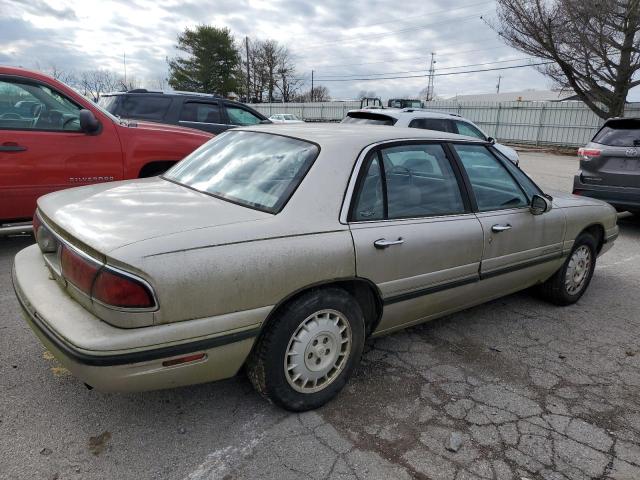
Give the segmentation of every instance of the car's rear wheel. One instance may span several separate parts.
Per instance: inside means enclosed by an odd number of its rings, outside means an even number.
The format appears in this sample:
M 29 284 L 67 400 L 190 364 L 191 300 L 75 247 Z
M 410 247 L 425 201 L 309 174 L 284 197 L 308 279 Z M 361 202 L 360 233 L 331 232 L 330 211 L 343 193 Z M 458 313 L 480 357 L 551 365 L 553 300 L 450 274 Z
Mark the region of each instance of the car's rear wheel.
M 256 390 L 275 404 L 292 411 L 303 411 L 319 407 L 333 398 L 344 386 L 359 362 L 363 350 L 365 332 L 363 315 L 359 305 L 348 293 L 340 289 L 330 288 L 305 293 L 282 308 L 270 323 L 247 361 L 247 373 Z
M 558 305 L 569 305 L 575 303 L 585 292 L 590 282 L 594 272 L 597 254 L 597 243 L 595 238 L 590 234 L 584 233 L 579 235 L 575 242 L 571 252 L 560 269 L 549 279 L 541 285 L 540 290 L 544 298 Z

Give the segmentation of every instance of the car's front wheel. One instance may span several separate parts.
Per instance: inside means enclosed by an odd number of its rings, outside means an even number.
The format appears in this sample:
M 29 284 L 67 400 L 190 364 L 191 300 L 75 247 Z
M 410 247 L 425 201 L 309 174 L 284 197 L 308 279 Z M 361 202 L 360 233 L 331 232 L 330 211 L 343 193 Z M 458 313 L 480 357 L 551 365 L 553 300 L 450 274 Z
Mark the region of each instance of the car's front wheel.
M 344 386 L 359 362 L 364 344 L 364 319 L 360 306 L 347 292 L 336 288 L 328 288 L 303 294 L 283 307 L 269 324 L 247 362 L 247 373 L 256 390 L 275 404 L 292 411 L 303 411 L 319 407 L 333 398 Z
M 581 233 L 576 240 L 571 252 L 560 269 L 550 278 L 540 286 L 540 290 L 543 296 L 548 300 L 558 305 L 569 305 L 575 303 L 583 294 L 586 290 L 590 282 L 594 272 L 597 254 L 597 243 L 595 238 L 591 234 L 585 233 Z

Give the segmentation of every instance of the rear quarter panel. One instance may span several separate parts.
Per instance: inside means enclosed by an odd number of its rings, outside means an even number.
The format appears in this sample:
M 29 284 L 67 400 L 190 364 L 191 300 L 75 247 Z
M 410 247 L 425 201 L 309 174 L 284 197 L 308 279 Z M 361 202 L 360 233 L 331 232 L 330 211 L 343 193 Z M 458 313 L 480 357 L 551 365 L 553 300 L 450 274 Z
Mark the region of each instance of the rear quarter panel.
M 337 279 L 356 276 L 352 239 L 348 230 L 277 237 L 267 239 L 223 241 L 224 233 L 217 228 L 215 245 L 190 249 L 166 248 L 168 244 L 175 245 L 180 243 L 178 238 L 173 238 L 169 244 L 166 238 L 142 242 L 126 249 L 120 254 L 113 252 L 115 258 L 110 259 L 111 263 L 134 264 L 155 289 L 160 306 L 155 315 L 154 323 L 166 323 L 206 317 L 276 305 L 283 299 L 305 287 Z M 144 254 L 144 249 L 148 252 L 159 250 L 154 254 Z M 157 249 L 164 242 L 164 249 Z

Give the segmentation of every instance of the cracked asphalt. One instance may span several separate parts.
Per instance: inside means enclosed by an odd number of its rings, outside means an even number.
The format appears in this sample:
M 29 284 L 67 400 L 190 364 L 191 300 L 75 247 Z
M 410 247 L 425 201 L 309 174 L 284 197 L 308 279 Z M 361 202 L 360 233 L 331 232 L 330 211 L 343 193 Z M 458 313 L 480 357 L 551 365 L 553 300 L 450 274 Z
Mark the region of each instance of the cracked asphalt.
M 640 220 L 620 219 L 621 234 L 613 250 L 599 259 L 591 287 L 576 305 L 562 308 L 546 304 L 526 291 L 367 343 L 361 366 L 340 397 L 315 412 L 294 415 L 267 404 L 254 392 L 243 375 L 224 382 L 165 391 L 123 395 L 107 394 L 87 390 L 45 351 L 20 317 L 9 278 L 13 254 L 33 241 L 28 236 L 0 240 L 0 479 L 278 479 L 497 479 L 625 479 L 640 480 Z M 577 162 L 574 157 L 522 152 L 522 166 L 546 189 L 569 190 Z

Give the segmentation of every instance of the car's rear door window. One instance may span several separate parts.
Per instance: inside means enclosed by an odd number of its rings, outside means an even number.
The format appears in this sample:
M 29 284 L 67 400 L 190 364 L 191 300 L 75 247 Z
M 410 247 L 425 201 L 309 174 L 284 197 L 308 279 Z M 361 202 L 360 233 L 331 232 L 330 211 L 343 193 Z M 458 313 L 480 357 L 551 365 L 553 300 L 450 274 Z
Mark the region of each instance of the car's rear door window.
M 370 158 L 358 183 L 351 216 L 352 221 L 367 221 L 385 219 L 399 219 L 443 215 L 460 214 L 466 211 L 458 180 L 442 146 L 438 144 L 412 144 L 384 148 Z
M 319 148 L 316 144 L 284 136 L 257 132 L 231 130 L 219 135 L 195 151 L 167 172 L 163 177 L 196 190 L 246 206 L 271 213 L 277 213 L 284 205 L 305 176 L 319 152 Z
M 430 130 L 440 131 L 444 132 L 455 133 L 450 120 L 441 118 L 415 118 L 408 124 L 409 128 L 416 128 Z
M 145 94 L 137 95 L 132 95 L 123 95 L 120 102 L 118 114 L 124 118 L 132 118 L 159 121 L 163 119 L 171 103 L 171 98 Z
M 484 145 L 455 144 L 454 147 L 460 159 L 469 179 L 480 211 L 488 211 L 528 206 L 528 200 L 523 190 L 506 168 Z
M 592 141 L 603 145 L 612 146 L 618 146 L 627 147 L 640 146 L 640 120 L 634 119 L 618 119 L 608 121 L 594 137 Z
M 180 114 L 180 121 L 204 123 L 220 123 L 220 106 L 216 103 L 205 102 L 185 101 Z

